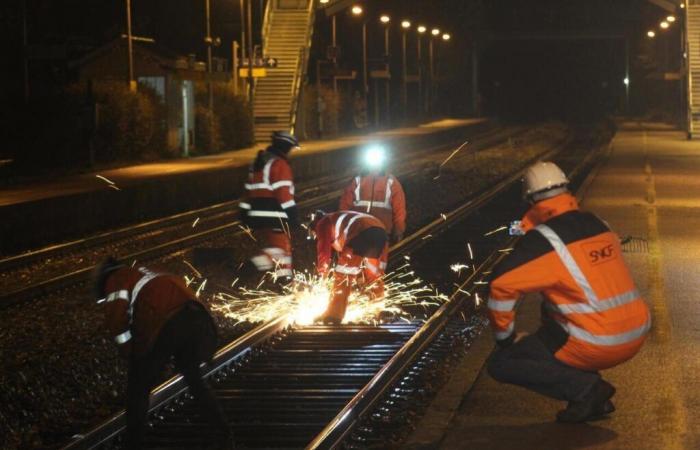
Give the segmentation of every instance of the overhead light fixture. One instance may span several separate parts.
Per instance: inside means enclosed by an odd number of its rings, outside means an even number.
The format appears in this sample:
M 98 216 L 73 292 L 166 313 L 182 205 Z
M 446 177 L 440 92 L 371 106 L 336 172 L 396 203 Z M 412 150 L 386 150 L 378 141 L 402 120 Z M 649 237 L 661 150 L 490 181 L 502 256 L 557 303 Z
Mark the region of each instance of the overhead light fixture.
M 388 15 L 383 15 L 380 17 L 380 21 L 384 24 L 385 24 L 389 23 L 391 19 L 390 18 Z
M 660 27 L 663 29 L 668 29 L 669 27 L 669 23 L 665 21 L 663 21 L 660 23 Z
M 405 20 L 401 22 L 401 24 L 402 28 L 407 29 L 411 27 L 411 22 L 407 20 Z
M 329 0 L 320 0 L 321 5 L 322 4 L 325 4 L 329 2 Z
M 354 5 L 351 10 L 352 14 L 358 16 L 362 14 L 363 13 L 363 9 L 361 6 L 357 5 Z
M 449 41 L 451 39 L 451 35 L 447 33 L 446 33 L 442 35 L 442 39 L 445 41 Z
M 649 38 L 653 38 L 657 35 L 656 34 L 653 30 L 649 30 L 647 33 L 647 35 Z
M 436 36 L 440 34 L 440 30 L 438 28 L 434 28 L 433 30 L 432 28 L 431 34 L 434 36 Z
M 666 20 L 667 22 L 672 23 L 676 21 L 676 20 L 675 16 L 671 15 L 666 18 Z
M 417 31 L 422 34 L 426 32 L 427 30 L 427 28 L 426 27 L 421 25 L 417 27 Z

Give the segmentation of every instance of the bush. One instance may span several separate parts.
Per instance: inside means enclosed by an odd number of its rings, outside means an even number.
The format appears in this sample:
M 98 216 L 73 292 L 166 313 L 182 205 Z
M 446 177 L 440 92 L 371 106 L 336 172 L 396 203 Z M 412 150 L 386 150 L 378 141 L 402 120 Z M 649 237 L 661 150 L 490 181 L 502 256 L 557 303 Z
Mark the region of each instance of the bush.
M 195 96 L 197 105 L 196 132 L 196 147 L 203 153 L 213 153 L 246 147 L 253 144 L 252 120 L 250 116 L 247 102 L 243 96 L 234 95 L 231 85 L 224 83 L 213 83 L 213 117 L 211 130 L 205 130 L 208 119 L 207 108 L 208 104 L 207 83 L 197 83 Z M 214 139 L 210 141 L 206 139 Z

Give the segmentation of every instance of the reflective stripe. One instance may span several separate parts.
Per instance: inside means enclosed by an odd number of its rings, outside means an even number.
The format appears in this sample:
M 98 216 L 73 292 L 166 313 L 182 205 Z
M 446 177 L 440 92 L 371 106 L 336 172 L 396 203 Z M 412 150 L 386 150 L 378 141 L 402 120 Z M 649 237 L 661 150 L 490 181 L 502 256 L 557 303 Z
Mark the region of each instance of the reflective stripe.
M 337 265 L 334 270 L 338 273 L 342 274 L 351 275 L 358 275 L 362 272 L 360 267 L 341 265 Z
M 360 191 L 361 180 L 359 176 L 355 178 L 356 187 L 355 192 L 355 199 L 353 203 L 355 207 L 367 208 L 367 212 L 369 212 L 371 208 L 382 208 L 391 210 L 392 206 L 390 202 L 392 193 L 391 188 L 393 184 L 394 180 L 392 176 L 389 176 L 385 188 L 385 198 L 383 202 L 377 201 L 361 200 Z
M 354 202 L 354 206 L 359 207 L 381 208 L 388 209 L 392 209 L 391 206 L 383 202 L 374 202 L 366 201 L 362 200 L 364 201 L 358 201 Z
M 381 270 L 385 270 L 387 266 L 387 263 L 385 262 L 380 261 L 379 266 Z
M 269 256 L 265 255 L 259 255 L 251 258 L 251 262 L 255 265 L 258 271 L 265 271 L 273 268 L 274 266 Z
M 493 311 L 504 312 L 511 312 L 515 307 L 517 300 L 497 300 L 489 297 L 487 304 L 488 309 Z
M 360 200 L 361 179 L 361 178 L 362 177 L 359 176 L 355 177 L 356 188 L 355 189 L 355 204 L 356 204 L 361 201 Z
M 265 165 L 263 169 L 263 183 L 265 183 L 272 191 L 272 187 L 270 185 L 270 172 L 272 164 L 276 161 L 277 158 L 271 158 Z
M 366 268 L 372 272 L 372 273 L 377 274 L 379 270 L 379 268 L 378 266 L 373 264 L 366 259 L 364 259 L 363 262 Z
M 392 192 L 391 188 L 393 184 L 394 180 L 392 175 L 388 179 L 385 189 L 386 189 L 385 198 L 384 204 L 386 205 L 385 207 L 389 209 L 392 209 L 391 203 L 390 203 Z
M 549 241 L 562 262 L 586 297 L 590 305 L 596 303 L 598 299 L 590 284 L 564 243 L 556 233 L 548 226 L 542 224 L 534 228 L 538 231 Z
M 292 187 L 294 183 L 290 180 L 282 180 L 284 181 L 279 181 L 272 184 L 271 185 L 272 190 L 275 190 L 282 187 Z
M 129 307 L 127 313 L 130 326 L 133 320 L 133 309 L 137 298 L 142 288 L 149 282 L 153 279 L 160 275 L 147 269 L 143 267 L 136 269 L 144 275 L 135 284 L 130 295 L 130 302 Z
M 290 200 L 290 201 L 285 202 L 280 205 L 283 209 L 286 209 L 296 205 L 295 201 L 294 200 Z
M 255 190 L 259 189 L 272 190 L 271 186 L 269 184 L 265 183 L 246 183 L 244 185 L 247 190 Z
M 346 240 L 347 242 L 347 239 L 350 228 L 354 222 L 360 218 L 362 216 L 358 214 L 349 221 L 345 228 L 343 233 L 345 241 Z
M 288 216 L 285 212 L 273 211 L 250 210 L 248 214 L 249 217 L 267 217 L 288 218 Z
M 647 322 L 642 326 L 627 332 L 611 335 L 595 335 L 570 323 L 560 323 L 565 330 L 573 337 L 591 344 L 603 346 L 608 346 L 621 345 L 635 340 L 645 335 L 651 327 L 651 321 L 647 319 Z
M 128 301 L 129 299 L 129 294 L 128 290 L 118 290 L 120 291 L 115 291 L 106 296 L 105 301 L 108 302 L 114 301 L 119 299 Z
M 513 333 L 514 329 L 514 322 L 511 322 L 508 326 L 506 330 L 502 331 L 494 331 L 494 335 L 497 340 L 504 340 L 506 339 Z
M 239 202 L 239 208 L 244 209 L 251 209 L 251 205 L 248 203 L 243 202 Z
M 120 345 L 125 343 L 132 339 L 132 335 L 129 329 L 126 331 L 114 337 L 114 341 L 118 344 Z
M 334 237 L 334 242 L 338 240 L 340 233 L 340 224 L 341 224 L 343 220 L 347 215 L 346 213 L 340 215 L 335 224 Z
M 631 303 L 637 300 L 641 301 L 639 292 L 635 289 L 619 295 L 604 299 L 594 303 L 590 304 L 576 303 L 578 304 L 564 304 L 566 305 L 556 304 L 553 305 L 556 311 L 561 314 L 587 314 L 605 311 Z

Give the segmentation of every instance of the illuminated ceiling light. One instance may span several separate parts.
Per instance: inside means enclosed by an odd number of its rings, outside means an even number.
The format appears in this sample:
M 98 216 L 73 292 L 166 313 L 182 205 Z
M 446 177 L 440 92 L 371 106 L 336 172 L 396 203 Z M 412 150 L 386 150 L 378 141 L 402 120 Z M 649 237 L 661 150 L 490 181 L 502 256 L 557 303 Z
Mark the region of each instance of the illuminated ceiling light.
M 660 23 L 660 27 L 663 29 L 668 29 L 669 27 L 669 23 L 665 21 L 663 21 Z
M 357 5 L 354 5 L 351 10 L 352 14 L 358 16 L 362 14 L 363 13 L 363 9 L 361 6 Z
M 411 27 L 411 22 L 407 20 L 405 20 L 401 22 L 401 24 L 402 28 L 407 29 Z
M 671 15 L 666 18 L 666 20 L 667 22 L 672 23 L 676 21 L 676 20 L 675 16 Z
M 431 34 L 434 36 L 436 36 L 440 34 L 440 30 L 437 28 L 435 28 L 431 30 Z
M 383 15 L 380 17 L 380 21 L 384 24 L 385 24 L 389 23 L 391 19 L 390 18 L 388 15 Z
M 451 39 L 451 35 L 447 33 L 446 33 L 442 35 L 442 39 L 445 41 L 449 41 Z
M 653 30 L 649 30 L 647 33 L 647 35 L 649 38 L 653 38 L 657 35 L 656 34 Z
M 426 32 L 427 30 L 427 28 L 426 27 L 421 25 L 417 27 L 417 31 L 422 34 Z

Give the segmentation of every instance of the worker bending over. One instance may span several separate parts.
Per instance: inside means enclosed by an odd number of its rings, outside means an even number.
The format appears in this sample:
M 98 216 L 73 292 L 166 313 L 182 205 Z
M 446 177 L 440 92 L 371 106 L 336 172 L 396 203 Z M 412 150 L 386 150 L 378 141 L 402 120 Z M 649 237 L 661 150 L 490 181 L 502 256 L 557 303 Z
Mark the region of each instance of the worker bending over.
M 373 300 L 384 296 L 384 285 L 383 278 L 385 270 L 379 261 L 385 261 L 388 249 L 386 232 L 383 223 L 373 216 L 352 211 L 343 211 L 327 214 L 318 210 L 312 217 L 309 228 L 317 240 L 317 272 L 323 276 L 330 272 L 333 249 L 339 254 L 334 269 L 334 283 L 328 308 L 319 319 L 324 322 L 337 324 L 342 322 L 347 308 L 348 298 L 353 289 L 358 288 L 366 291 Z
M 364 154 L 364 169 L 359 175 L 353 178 L 346 188 L 339 202 L 339 210 L 348 210 L 366 213 L 374 216 L 381 220 L 393 243 L 401 241 L 406 230 L 406 205 L 404 191 L 398 179 L 391 174 L 386 173 L 386 156 L 383 148 L 375 146 L 366 150 Z
M 288 156 L 291 151 L 300 148 L 298 140 L 290 133 L 278 131 L 272 134 L 272 141 L 265 151 L 260 151 L 250 167 L 248 181 L 245 185 L 247 196 L 239 205 L 244 223 L 251 228 L 260 251 L 250 260 L 259 272 L 272 272 L 276 279 L 286 281 L 292 277 L 292 248 L 290 227 L 299 225 L 297 208 L 294 197 L 294 185 L 292 171 L 288 161 Z
M 176 370 L 182 374 L 191 392 L 199 403 L 201 414 L 211 422 L 219 432 L 218 441 L 221 448 L 233 448 L 232 433 L 222 409 L 202 378 L 199 363 L 210 361 L 216 349 L 217 341 L 215 324 L 206 309 L 179 277 L 152 271 L 144 267 L 132 268 L 109 258 L 95 269 L 95 295 L 105 304 L 106 326 L 118 347 L 120 354 L 129 360 L 126 402 L 127 449 L 140 449 L 146 428 L 150 391 L 160 380 L 165 365 L 174 357 Z
M 557 421 L 575 423 L 594 419 L 614 411 L 614 406 L 610 400 L 615 393 L 615 388 L 601 377 L 598 371 L 616 366 L 633 357 L 640 349 L 651 326 L 649 309 L 636 288 L 622 255 L 619 239 L 602 220 L 590 213 L 580 211 L 576 200 L 567 189 L 568 180 L 560 168 L 550 162 L 540 162 L 528 168 L 524 177 L 524 196 L 532 205 L 522 220 L 521 228 L 525 233 L 513 250 L 494 270 L 491 276 L 488 310 L 498 346 L 488 365 L 488 371 L 496 380 L 521 386 L 550 397 L 568 402 L 568 407 L 557 414 Z M 544 298 L 541 327 L 533 335 L 515 335 L 514 324 L 516 302 L 525 294 L 539 291 Z

